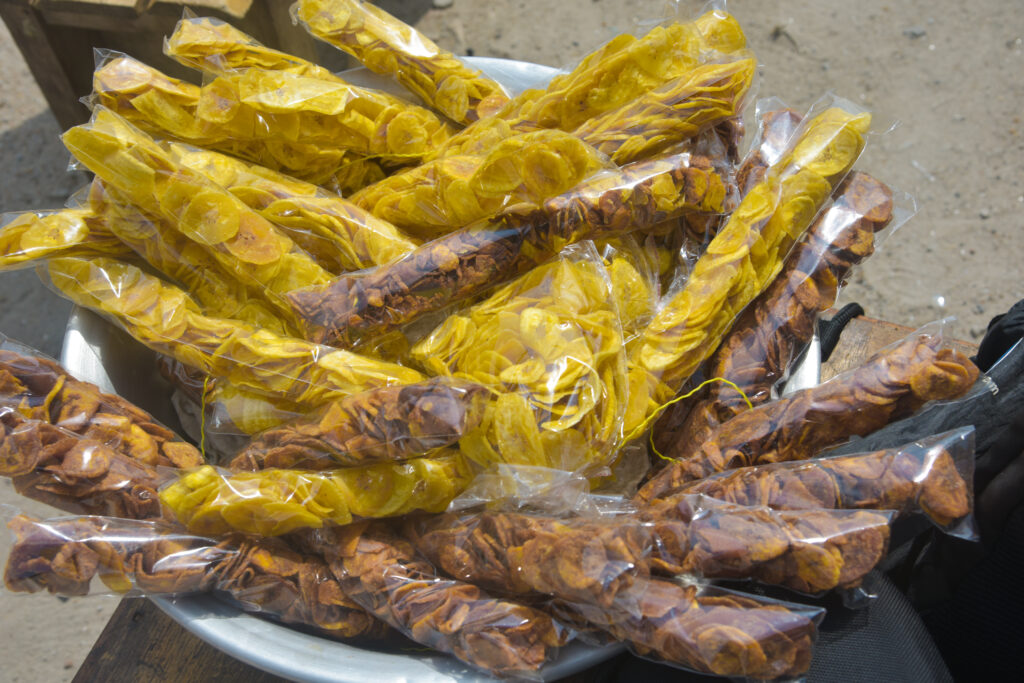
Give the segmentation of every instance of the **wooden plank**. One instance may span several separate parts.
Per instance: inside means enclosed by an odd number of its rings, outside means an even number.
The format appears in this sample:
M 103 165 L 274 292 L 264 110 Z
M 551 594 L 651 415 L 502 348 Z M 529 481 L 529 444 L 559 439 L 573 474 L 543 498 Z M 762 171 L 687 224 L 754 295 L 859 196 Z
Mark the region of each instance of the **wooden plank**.
M 229 657 L 192 635 L 167 616 L 147 599 L 127 598 L 122 600 L 74 678 L 74 683 L 92 683 L 96 681 L 131 681 L 135 683 L 164 683 L 168 681 L 216 681 L 220 683 L 282 683 L 283 679 L 264 672 Z
M 223 12 L 236 18 L 242 18 L 246 16 L 253 4 L 253 0 L 157 0 L 157 4 L 166 4 L 191 7 L 201 14 L 203 10 L 212 10 Z M 291 4 L 285 0 L 265 0 L 272 4 L 279 4 L 287 6 Z
M 77 100 L 85 93 L 78 90 L 65 68 L 58 51 L 66 48 L 66 44 L 57 41 L 36 11 L 24 3 L 0 2 L 0 17 L 6 25 L 61 127 L 67 128 L 82 122 L 88 118 L 88 110 Z

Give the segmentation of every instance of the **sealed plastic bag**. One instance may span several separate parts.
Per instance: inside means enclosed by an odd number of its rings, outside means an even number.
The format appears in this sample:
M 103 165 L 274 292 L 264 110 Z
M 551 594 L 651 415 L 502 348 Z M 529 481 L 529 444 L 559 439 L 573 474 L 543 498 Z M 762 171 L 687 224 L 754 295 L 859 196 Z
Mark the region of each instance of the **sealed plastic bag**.
M 341 529 L 326 529 L 303 533 L 304 543 L 324 556 L 346 595 L 372 614 L 416 642 L 441 652 L 450 653 L 464 662 L 496 676 L 511 676 L 522 679 L 536 679 L 538 671 L 572 635 L 557 622 L 540 610 L 505 599 L 493 597 L 474 585 L 443 577 L 386 523 L 355 524 Z
M 356 0 L 302 0 L 293 7 L 294 16 L 317 38 L 337 47 L 359 60 L 371 71 L 392 77 L 411 92 L 455 122 L 465 124 L 490 115 L 507 102 L 508 96 L 499 84 L 466 65 L 453 54 L 440 48 L 420 32 L 371 4 Z
M 674 20 L 655 27 L 639 38 L 626 34 L 620 34 L 587 56 L 568 73 L 555 76 L 543 89 L 530 89 L 516 96 L 490 119 L 484 119 L 457 133 L 437 152 L 436 156 L 484 153 L 498 142 L 514 134 L 543 128 L 573 131 L 591 119 L 627 105 L 648 92 L 684 76 L 701 63 L 706 53 L 716 51 L 722 54 L 737 52 L 746 46 L 745 36 L 734 18 L 721 10 L 710 10 L 693 22 L 681 23 Z
M 688 483 L 727 469 L 788 460 L 804 460 L 855 435 L 862 436 L 913 413 L 928 401 L 953 399 L 966 395 L 978 377 L 978 370 L 964 354 L 942 346 L 942 337 L 936 325 L 921 330 L 875 354 L 863 365 L 817 386 L 799 391 L 742 413 L 718 426 L 703 443 L 679 443 L 666 454 L 674 460 L 637 492 L 640 500 L 649 501 L 669 495 Z
M 682 487 L 681 494 L 697 493 L 743 506 L 767 506 L 779 510 L 826 508 L 871 509 L 892 509 L 902 515 L 923 514 L 938 527 L 959 536 L 973 537 L 973 524 L 969 516 L 973 510 L 972 478 L 974 459 L 974 428 L 963 428 L 930 437 L 896 448 L 867 453 L 768 464 L 731 470 L 696 481 Z M 674 497 L 657 501 L 656 509 L 674 505 Z
M 286 623 L 305 625 L 331 638 L 382 638 L 389 629 L 347 597 L 322 559 L 314 555 L 299 554 L 277 539 L 253 539 L 235 535 L 216 540 L 190 535 L 169 524 L 102 517 L 60 518 L 41 521 L 20 515 L 8 523 L 16 538 L 4 572 L 7 590 L 32 593 L 44 590 L 63 597 L 102 593 L 124 595 L 177 595 L 206 592 L 226 594 L 243 611 L 261 614 Z
M 453 444 L 479 424 L 483 416 L 487 392 L 482 386 L 460 381 L 433 379 L 424 383 L 382 388 L 329 403 L 313 413 L 257 435 L 247 447 L 232 460 L 230 467 L 234 472 L 276 468 L 320 470 L 407 460 Z
M 155 421 L 153 417 L 117 395 L 102 392 L 95 385 L 76 380 L 54 361 L 31 349 L 0 335 L 0 408 L 11 412 L 3 419 L 8 426 L 16 426 L 22 420 L 34 420 L 66 430 L 82 437 L 113 445 L 121 454 L 148 465 L 192 467 L 202 463 L 202 456 L 193 446 L 178 439 L 173 432 Z M 8 452 L 3 462 L 3 472 L 9 476 L 31 470 L 36 465 L 31 459 L 48 456 L 44 451 L 33 453 L 17 449 Z
M 643 343 L 631 359 L 631 405 L 626 422 L 629 433 L 637 430 L 714 351 L 740 311 L 769 285 L 779 272 L 792 245 L 807 230 L 816 214 L 861 154 L 871 115 L 850 111 L 844 106 L 831 106 L 806 121 L 786 153 L 743 200 L 697 262 L 684 287 L 667 301 L 645 331 Z
M 121 115 L 150 134 L 206 147 L 255 162 L 272 169 L 283 171 L 314 183 L 322 184 L 361 178 L 366 172 L 381 174 L 379 167 L 364 156 L 337 146 L 291 142 L 283 139 L 237 137 L 234 131 L 198 118 L 198 109 L 202 92 L 199 87 L 170 77 L 128 56 L 116 53 L 103 53 L 93 77 L 94 102 Z
M 203 175 L 231 192 L 249 207 L 281 229 L 304 249 L 334 268 L 336 272 L 358 270 L 390 262 L 414 250 L 417 245 L 392 225 L 361 209 L 353 203 L 309 183 L 217 153 L 178 144 L 162 146 L 176 162 Z
M 486 467 L 498 463 L 554 467 L 567 470 L 594 469 L 609 464 L 621 439 L 621 419 L 625 401 L 625 353 L 618 313 L 608 275 L 592 245 L 586 243 L 567 249 L 557 261 L 536 268 L 495 292 L 492 296 L 465 311 L 453 314 L 414 347 L 410 356 L 432 374 L 466 379 L 489 387 L 493 397 L 488 401 L 481 424 L 462 438 L 459 448 L 468 458 Z
M 243 202 L 202 175 L 177 163 L 149 137 L 109 110 L 97 108 L 90 123 L 70 128 L 63 136 L 64 143 L 75 156 L 106 183 L 115 188 L 139 208 L 164 218 L 192 241 L 205 247 L 223 268 L 247 285 L 266 288 L 270 297 L 279 296 L 296 288 L 329 281 L 330 275 L 272 224 L 247 207 Z
M 618 165 L 644 159 L 694 137 L 703 130 L 735 116 L 742 110 L 744 98 L 751 85 L 756 68 L 756 60 L 748 58 L 720 63 L 709 63 L 697 67 L 684 76 L 646 93 L 623 107 L 587 121 L 573 131 L 575 135 L 608 156 Z
M 726 209 L 727 189 L 708 159 L 684 153 L 630 165 L 618 171 L 604 171 L 538 207 L 523 205 L 513 206 L 489 221 L 483 221 L 423 245 L 403 259 L 364 274 L 339 277 L 330 284 L 292 293 L 289 297 L 296 312 L 305 322 L 308 338 L 349 344 L 368 335 L 378 334 L 498 285 L 554 258 L 563 247 L 590 237 L 609 236 L 654 224 L 690 210 L 719 211 Z
M 655 426 L 653 440 L 658 448 L 665 449 L 675 442 L 699 443 L 705 440 L 717 426 L 746 409 L 748 404 L 759 405 L 777 397 L 777 389 L 786 380 L 790 368 L 814 335 L 819 315 L 831 307 L 852 268 L 873 253 L 876 233 L 888 226 L 894 215 L 893 195 L 888 187 L 864 173 L 854 173 L 837 189 L 834 204 L 822 212 L 789 256 L 783 269 L 773 282 L 741 315 L 709 362 L 704 375 L 731 381 L 735 386 L 723 383 L 711 385 L 693 399 L 673 404 L 661 416 Z
M 310 408 L 375 387 L 418 382 L 424 377 L 417 371 L 390 363 L 276 334 L 239 321 L 209 317 L 198 311 L 194 302 L 181 290 L 130 265 L 106 259 L 51 259 L 47 273 L 58 292 L 79 304 L 107 316 L 146 346 L 236 386 L 304 405 Z
M 544 130 L 512 136 L 478 155 L 450 155 L 395 174 L 356 193 L 351 199 L 364 209 L 421 239 L 432 239 L 494 214 L 503 208 L 520 202 L 537 203 L 567 191 L 602 168 L 612 167 L 606 157 L 568 132 Z
M 41 260 L 56 256 L 84 256 L 97 254 L 121 257 L 129 255 L 130 251 L 114 236 L 103 222 L 86 210 L 73 209 L 54 211 L 31 211 L 14 214 L 4 214 L 0 220 L 0 272 L 36 265 Z
M 160 491 L 160 501 L 172 511 L 180 523 L 195 533 L 220 534 L 235 530 L 262 536 L 277 536 L 297 529 L 348 524 L 355 517 L 375 518 L 404 515 L 419 510 L 439 512 L 467 485 L 472 475 L 466 461 L 457 453 L 441 452 L 436 455 L 399 462 L 387 462 L 322 472 L 285 469 L 276 469 L 224 474 L 209 466 L 183 474 Z
M 200 305 L 205 313 L 214 317 L 237 319 L 280 334 L 294 334 L 294 325 L 288 316 L 281 315 L 264 296 L 265 292 L 253 287 L 248 287 L 224 269 L 207 249 L 184 236 L 166 219 L 143 212 L 135 207 L 118 191 L 95 178 L 88 192 L 88 204 L 93 216 L 110 230 L 122 244 L 129 247 L 155 269 L 170 278 L 183 284 Z
M 345 82 L 327 69 L 301 58 L 267 47 L 248 34 L 217 18 L 193 16 L 187 9 L 185 15 L 177 24 L 173 33 L 164 42 L 164 53 L 182 64 L 205 72 L 220 74 L 241 69 L 253 68 L 274 71 L 284 71 L 334 82 Z

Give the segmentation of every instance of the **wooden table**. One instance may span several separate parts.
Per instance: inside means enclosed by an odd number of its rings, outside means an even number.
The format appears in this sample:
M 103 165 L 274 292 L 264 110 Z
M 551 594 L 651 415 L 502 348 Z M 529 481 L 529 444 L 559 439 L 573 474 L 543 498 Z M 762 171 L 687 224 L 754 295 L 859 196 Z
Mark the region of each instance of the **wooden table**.
M 220 683 L 266 683 L 285 680 L 266 673 L 231 658 L 196 638 L 164 614 L 151 601 L 140 599 L 123 599 L 74 678 L 75 683 L 91 683 L 95 681 L 131 681 L 138 683 L 213 681 Z M 837 347 L 822 369 L 823 380 L 860 364 L 877 350 L 907 335 L 911 328 L 863 317 L 853 320 L 844 331 Z M 594 679 L 600 666 L 567 679 L 571 683 L 580 683 Z M 971 343 L 952 341 L 950 345 L 972 356 L 978 347 Z

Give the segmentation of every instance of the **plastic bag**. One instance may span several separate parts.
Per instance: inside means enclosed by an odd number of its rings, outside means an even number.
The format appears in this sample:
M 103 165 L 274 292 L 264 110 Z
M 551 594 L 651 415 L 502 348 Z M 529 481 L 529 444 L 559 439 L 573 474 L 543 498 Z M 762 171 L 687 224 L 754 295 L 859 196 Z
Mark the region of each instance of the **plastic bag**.
M 727 469 L 773 462 L 808 459 L 854 435 L 863 436 L 916 411 L 928 401 L 954 399 L 965 395 L 978 378 L 978 370 L 964 354 L 942 347 L 942 337 L 937 325 L 924 328 L 875 354 L 863 365 L 817 386 L 799 391 L 742 413 L 721 425 L 703 443 L 679 443 L 666 454 L 674 460 L 646 484 L 637 494 L 640 500 L 651 501 L 677 491 L 687 483 Z
M 716 50 L 725 54 L 742 50 L 746 45 L 745 37 L 736 20 L 725 12 L 712 10 L 690 23 L 671 22 L 655 27 L 639 38 L 626 34 L 620 34 L 584 58 L 570 73 L 557 75 L 542 89 L 530 89 L 516 96 L 490 119 L 484 119 L 455 134 L 435 155 L 442 156 L 461 154 L 479 154 L 491 148 L 495 143 L 516 133 L 545 128 L 572 131 L 591 119 L 629 104 L 646 93 L 687 74 L 700 63 L 704 53 Z
M 636 342 L 654 314 L 659 296 L 659 284 L 657 273 L 653 270 L 651 253 L 639 244 L 634 235 L 624 235 L 620 237 L 600 241 L 596 245 L 609 276 L 612 292 L 619 314 L 627 353 Z
M 228 190 L 252 209 L 284 231 L 303 248 L 334 268 L 334 272 L 358 270 L 390 262 L 414 250 L 417 245 L 392 225 L 361 209 L 352 202 L 328 193 L 316 186 L 224 155 L 179 144 L 162 146 L 175 162 L 201 174 Z
M 810 509 L 814 508 L 883 509 L 896 510 L 899 515 L 922 514 L 943 531 L 967 538 L 974 539 L 972 477 L 974 466 L 974 428 L 963 428 L 940 434 L 896 448 L 867 453 L 791 462 L 774 463 L 731 470 L 696 481 L 681 488 L 681 494 L 697 493 L 743 506 L 767 506 L 777 510 Z M 658 501 L 655 508 L 673 505 L 673 497 Z
M 766 175 L 764 180 L 749 192 L 697 262 L 684 288 L 666 302 L 644 333 L 644 341 L 631 360 L 630 385 L 631 403 L 626 422 L 627 433 L 639 430 L 645 419 L 666 402 L 718 345 L 739 312 L 773 281 L 794 242 L 808 229 L 815 215 L 860 155 L 871 117 L 865 113 L 853 113 L 833 102 L 823 112 L 808 119 L 788 151 Z
M 223 269 L 207 249 L 183 236 L 168 220 L 142 212 L 135 208 L 120 192 L 95 178 L 88 192 L 88 205 L 95 219 L 103 223 L 118 240 L 140 256 L 158 271 L 184 285 L 208 315 L 239 320 L 279 334 L 294 334 L 294 324 L 290 322 L 290 317 L 279 314 L 263 296 L 263 291 L 245 285 Z
M 164 218 L 195 243 L 201 244 L 222 267 L 246 285 L 265 288 L 272 299 L 301 286 L 329 282 L 330 275 L 268 221 L 251 210 L 237 198 L 205 177 L 177 163 L 149 137 L 109 110 L 97 108 L 90 123 L 69 129 L 62 138 L 69 150 L 92 171 L 141 209 Z
M 115 112 L 152 134 L 206 147 L 249 160 L 318 184 L 350 179 L 352 165 L 358 168 L 357 176 L 368 170 L 367 164 L 376 165 L 360 154 L 335 146 L 291 142 L 283 139 L 266 139 L 238 138 L 232 130 L 202 120 L 197 116 L 202 90 L 194 85 L 168 77 L 155 69 L 123 54 L 101 52 L 93 81 L 93 101 Z
M 775 511 L 765 507 L 744 507 L 695 495 L 679 495 L 669 504 L 639 511 L 639 515 L 615 515 L 566 519 L 513 513 L 484 513 L 423 519 L 411 533 L 419 550 L 452 577 L 515 594 L 548 596 L 570 602 L 609 605 L 639 577 L 657 574 L 673 577 L 683 574 L 699 578 L 752 579 L 810 594 L 859 585 L 864 576 L 886 556 L 892 511 L 856 510 L 816 510 Z
M 129 255 L 130 251 L 109 230 L 105 225 L 87 210 L 66 209 L 57 211 L 30 211 L 14 214 L 4 214 L 0 219 L 0 272 L 33 266 L 40 260 L 57 256 L 85 256 L 97 254 L 121 257 Z
M 274 71 L 283 71 L 333 82 L 345 82 L 327 69 L 303 59 L 265 46 L 252 37 L 220 19 L 209 17 L 197 17 L 186 8 L 183 18 L 178 22 L 172 35 L 164 40 L 164 54 L 184 65 L 206 72 L 220 74 L 241 69 L 253 68 Z
M 316 37 L 355 57 L 371 71 L 390 76 L 422 100 L 455 122 L 465 124 L 490 115 L 507 102 L 508 96 L 499 84 L 466 65 L 453 54 L 440 48 L 420 32 L 373 5 L 356 0 L 301 0 L 293 8 L 293 15 Z
M 736 182 L 741 196 L 745 196 L 757 183 L 762 181 L 768 169 L 777 162 L 789 145 L 790 140 L 799 129 L 803 116 L 798 112 L 789 108 L 775 97 L 757 101 L 758 134 L 752 143 L 748 153 L 736 171 Z
M 586 239 L 623 233 L 692 210 L 719 211 L 726 209 L 727 189 L 708 160 L 683 153 L 600 173 L 568 192 L 545 202 L 542 207 L 522 205 L 511 207 L 489 221 L 483 221 L 423 245 L 403 259 L 361 275 L 340 277 L 326 286 L 294 292 L 289 297 L 297 315 L 303 319 L 308 338 L 353 344 L 357 339 L 387 331 L 428 313 L 469 298 L 554 258 L 564 246 Z
M 4 572 L 7 590 L 30 593 L 45 590 L 59 596 L 111 593 L 121 595 L 158 595 L 215 592 L 227 595 L 242 610 L 268 616 L 283 622 L 313 627 L 329 638 L 382 638 L 389 630 L 347 597 L 321 557 L 297 553 L 278 539 L 252 539 L 234 535 L 217 540 L 190 535 L 169 524 L 102 517 L 61 518 L 39 521 L 19 514 L 8 525 L 16 537 Z
M 474 585 L 442 577 L 386 524 L 377 522 L 305 533 L 303 539 L 306 545 L 322 553 L 346 594 L 370 613 L 415 641 L 436 650 L 452 654 L 464 662 L 493 675 L 535 679 L 541 666 L 553 657 L 558 647 L 566 643 L 571 634 L 544 612 L 504 599 L 492 597 Z
M 4 423 L 15 428 L 22 420 L 36 421 L 62 429 L 84 438 L 112 444 L 121 454 L 145 464 L 155 466 L 193 467 L 202 463 L 202 456 L 193 446 L 178 439 L 173 432 L 155 421 L 153 417 L 119 396 L 102 392 L 95 385 L 74 379 L 54 361 L 31 349 L 0 336 L 0 408 L 5 411 Z M 4 473 L 9 476 L 29 471 L 35 467 L 34 459 L 48 457 L 45 451 L 34 453 L 16 448 L 2 459 Z
M 238 321 L 204 316 L 183 291 L 133 266 L 107 259 L 63 259 L 50 260 L 47 271 L 51 282 L 58 292 L 76 303 L 106 315 L 144 345 L 235 386 L 313 408 L 332 400 L 382 386 L 416 383 L 425 379 L 418 371 L 393 364 L 283 336 Z
M 468 458 L 484 466 L 503 463 L 591 470 L 608 465 L 621 438 L 621 417 L 625 400 L 625 353 L 618 313 L 607 273 L 592 245 L 585 243 L 565 250 L 557 261 L 534 269 L 495 292 L 492 296 L 467 310 L 452 314 L 412 349 L 411 357 L 432 374 L 461 378 L 487 386 L 494 397 L 488 401 L 480 426 L 464 435 L 458 447 Z
M 464 382 L 434 379 L 419 384 L 382 388 L 330 403 L 309 415 L 258 435 L 229 465 L 232 471 L 252 471 L 275 468 L 318 470 L 400 461 L 427 454 L 454 443 L 478 425 L 483 416 L 486 394 L 484 387 Z
M 748 404 L 736 390 L 737 386 L 751 405 L 759 405 L 778 397 L 778 387 L 787 379 L 789 370 L 814 335 L 819 315 L 834 305 L 838 291 L 853 267 L 874 252 L 875 234 L 888 226 L 894 217 L 893 194 L 887 186 L 865 174 L 854 172 L 837 189 L 834 204 L 822 212 L 789 256 L 783 269 L 767 289 L 741 314 L 708 364 L 704 376 L 730 380 L 736 387 L 723 383 L 711 385 L 693 399 L 672 404 L 656 422 L 652 440 L 659 449 L 666 449 L 675 443 L 700 443 L 707 439 L 717 426 L 745 410 Z M 902 212 L 897 221 L 905 220 L 907 212 Z
M 467 464 L 460 454 L 442 451 L 436 455 L 399 462 L 387 462 L 322 472 L 278 469 L 222 474 L 209 465 L 183 474 L 160 491 L 160 502 L 174 512 L 178 521 L 193 532 L 217 535 L 235 530 L 260 536 L 275 536 L 304 528 L 318 528 L 326 524 L 343 525 L 351 522 L 354 517 L 376 518 L 403 515 L 418 510 L 440 512 L 468 484 L 472 474 Z
M 737 115 L 742 109 L 745 96 L 751 85 L 756 69 L 756 59 L 748 58 L 727 62 L 702 64 L 683 76 L 644 94 L 625 106 L 588 120 L 572 133 L 608 156 L 618 165 L 644 159 L 694 137 L 703 130 Z
M 351 199 L 364 209 L 421 239 L 432 239 L 478 220 L 492 216 L 506 206 L 522 202 L 535 204 L 569 190 L 600 169 L 612 167 L 606 157 L 571 134 L 559 131 L 544 130 L 512 136 L 479 155 L 450 155 L 395 174 L 356 193 Z
M 641 578 L 616 596 L 608 607 L 584 603 L 553 602 L 551 612 L 568 623 L 581 622 L 627 644 L 635 655 L 700 673 L 757 680 L 781 678 L 785 680 L 800 676 L 808 670 L 817 633 L 816 625 L 825 614 L 822 608 L 769 599 L 711 586 L 684 585 L 654 578 Z M 603 645 L 602 639 L 591 636 L 583 629 L 581 637 Z

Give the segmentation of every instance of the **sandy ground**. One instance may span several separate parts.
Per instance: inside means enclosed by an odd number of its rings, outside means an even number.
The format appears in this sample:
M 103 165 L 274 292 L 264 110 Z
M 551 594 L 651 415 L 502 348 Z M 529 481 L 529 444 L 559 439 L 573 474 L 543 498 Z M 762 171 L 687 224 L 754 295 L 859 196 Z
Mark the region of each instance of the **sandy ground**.
M 739 17 L 762 67 L 758 95 L 779 97 L 795 108 L 806 109 L 829 89 L 875 112 L 878 132 L 859 166 L 915 197 L 920 210 L 856 275 L 843 297 L 863 303 L 869 315 L 915 326 L 946 315 L 956 315 L 955 335 L 978 340 L 988 320 L 1024 295 L 1020 264 L 1024 262 L 1024 175 L 1017 163 L 1024 148 L 1020 115 L 1024 106 L 1024 17 L 1012 4 L 996 0 L 958 1 L 814 0 L 732 0 L 728 7 Z M 516 58 L 565 67 L 608 38 L 659 17 L 660 2 L 597 0 L 457 0 L 445 9 L 442 0 L 401 0 L 382 4 L 456 53 Z M 66 172 L 67 158 L 57 139 L 59 130 L 9 34 L 0 28 L 0 199 L 0 211 L 56 207 L 87 178 Z M 43 596 L 0 595 L 0 681 L 69 681 L 114 607 L 115 600 L 101 598 L 62 602 Z M 56 355 L 59 349 L 69 306 L 40 285 L 32 271 L 3 274 L 0 286 L 0 331 Z M 15 498 L 8 481 L 0 481 L 0 501 L 37 514 L 42 509 Z M 684 2 L 687 14 L 699 5 Z

